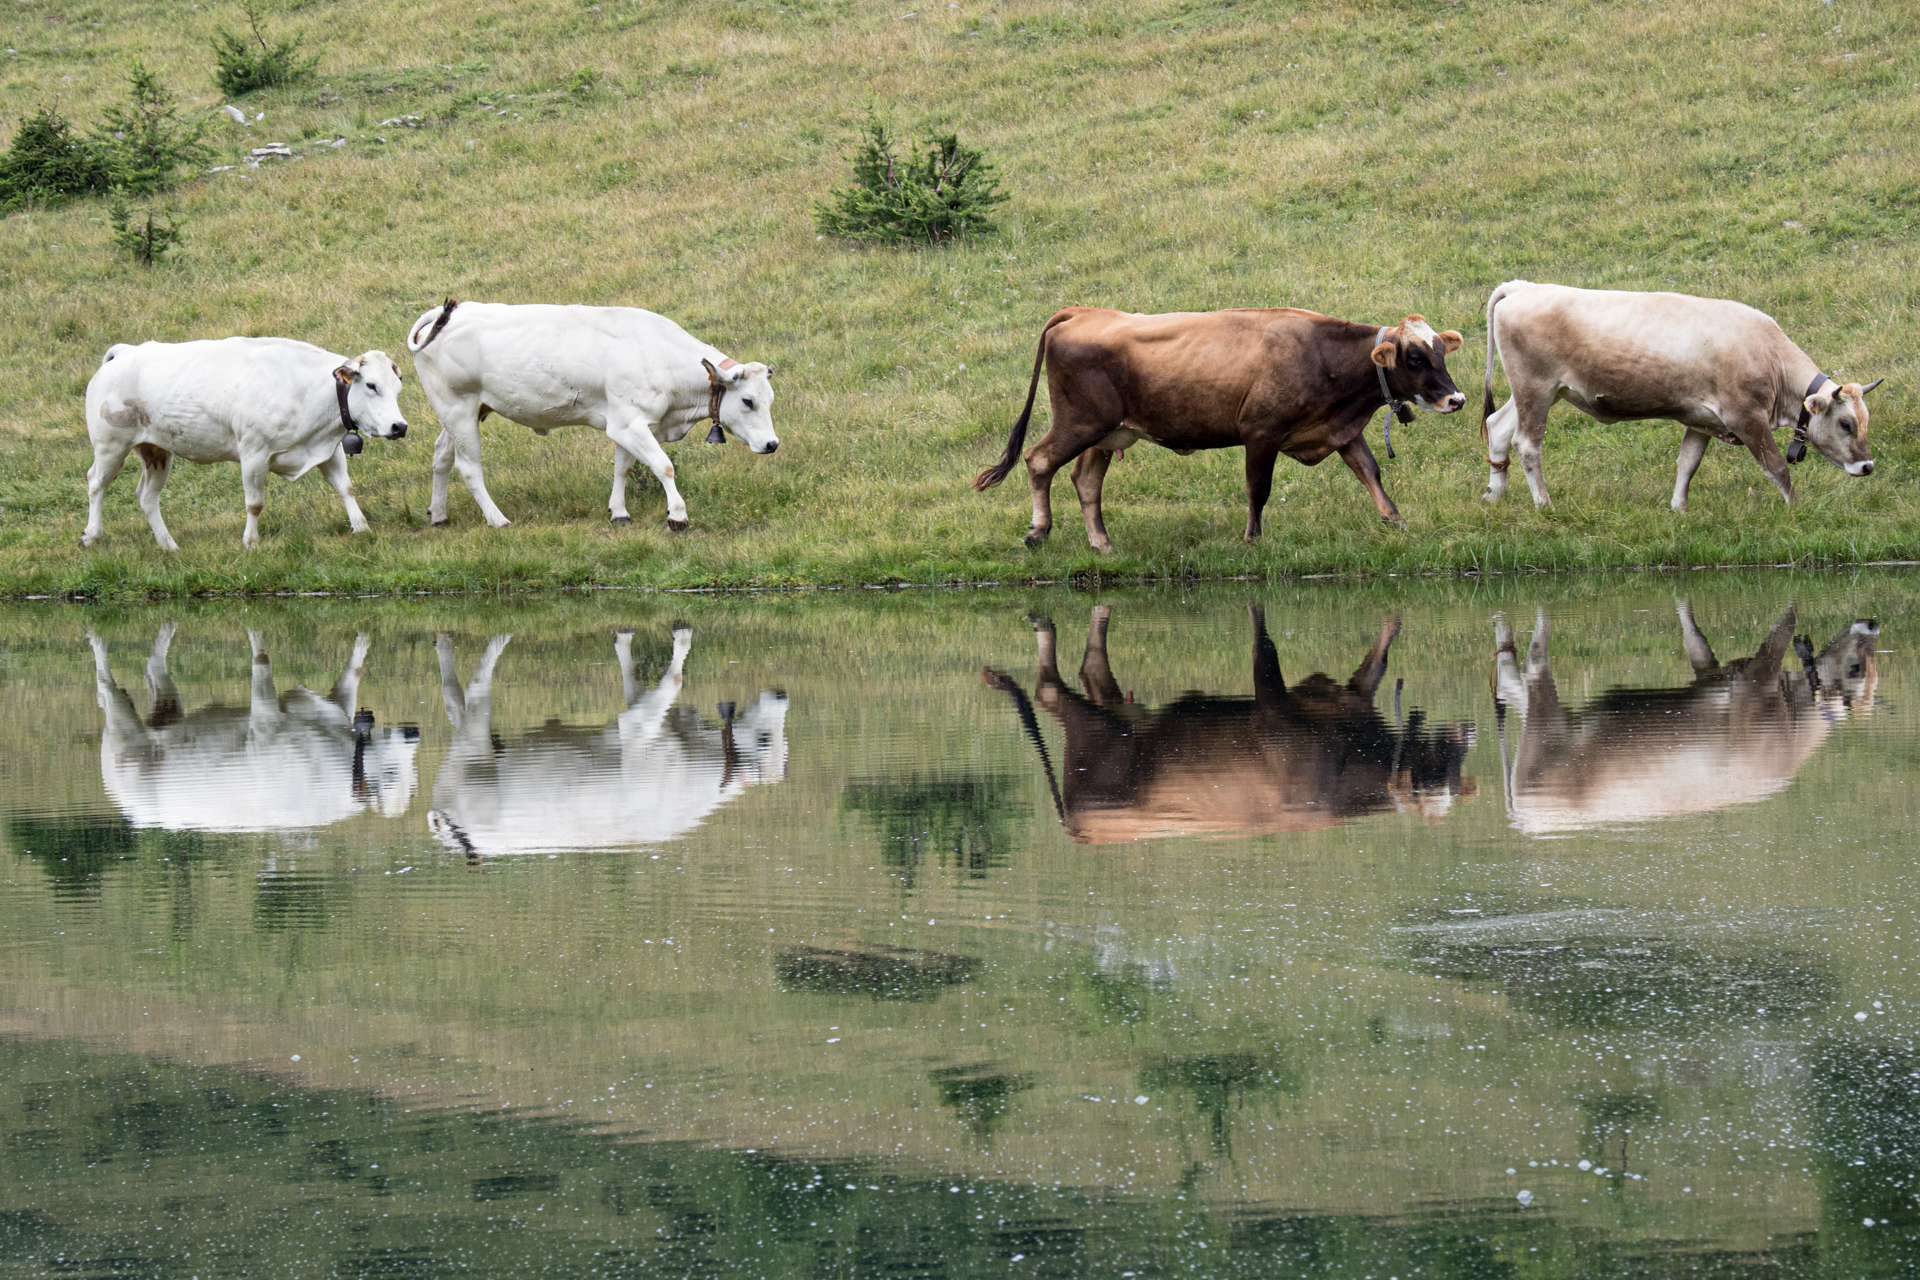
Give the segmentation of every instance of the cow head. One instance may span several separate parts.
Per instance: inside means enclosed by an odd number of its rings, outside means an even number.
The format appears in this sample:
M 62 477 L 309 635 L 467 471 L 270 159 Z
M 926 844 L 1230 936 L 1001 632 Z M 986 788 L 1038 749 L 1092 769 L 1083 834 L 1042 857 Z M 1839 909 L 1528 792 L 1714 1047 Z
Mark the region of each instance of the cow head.
M 1805 399 L 1803 407 L 1809 415 L 1805 435 L 1808 442 L 1831 461 L 1855 477 L 1870 475 L 1874 468 L 1867 441 L 1869 415 L 1863 396 L 1879 385 L 1882 379 L 1865 387 L 1855 383 L 1834 386 L 1830 384 Z
M 403 380 L 398 367 L 383 351 L 372 350 L 348 361 L 335 370 L 335 375 L 347 388 L 347 410 L 356 431 L 381 438 L 398 439 L 406 435 L 408 426 L 397 402 Z
M 724 359 L 718 367 L 703 358 L 703 364 L 716 408 L 719 427 L 741 439 L 755 454 L 771 454 L 777 450 L 779 441 L 772 424 L 770 411 L 774 396 L 771 381 L 774 367 L 756 362 L 739 363 Z
M 1808 681 L 1832 719 L 1843 718 L 1851 707 L 1872 708 L 1877 682 L 1876 652 L 1880 629 L 1876 619 L 1858 619 L 1833 637 L 1816 656 L 1808 637 L 1797 637 L 1793 644 L 1808 675 Z
M 1397 327 L 1387 332 L 1386 340 L 1378 344 L 1371 352 L 1373 363 L 1385 371 L 1389 389 L 1395 396 L 1412 401 L 1427 409 L 1443 413 L 1453 413 L 1465 404 L 1466 398 L 1454 385 L 1445 367 L 1445 358 L 1463 344 L 1461 334 L 1451 330 L 1436 334 L 1421 315 L 1410 315 Z

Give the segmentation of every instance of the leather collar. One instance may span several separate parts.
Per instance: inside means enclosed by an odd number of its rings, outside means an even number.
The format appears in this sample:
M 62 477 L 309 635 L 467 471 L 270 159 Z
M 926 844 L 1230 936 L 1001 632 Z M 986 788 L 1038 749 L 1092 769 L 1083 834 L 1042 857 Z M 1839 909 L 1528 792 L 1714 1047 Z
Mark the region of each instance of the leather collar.
M 1816 372 L 1803 394 L 1798 418 L 1793 429 L 1793 436 L 1785 455 L 1788 464 L 1796 464 L 1804 459 L 1807 449 L 1807 430 L 1810 420 L 1810 413 L 1805 403 L 1824 385 L 1830 381 L 1824 373 Z

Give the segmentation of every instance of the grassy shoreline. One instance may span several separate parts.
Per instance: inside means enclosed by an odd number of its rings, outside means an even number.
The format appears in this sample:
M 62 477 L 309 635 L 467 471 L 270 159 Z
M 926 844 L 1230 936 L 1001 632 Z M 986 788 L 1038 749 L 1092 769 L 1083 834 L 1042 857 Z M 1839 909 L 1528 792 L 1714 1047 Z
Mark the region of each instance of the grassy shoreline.
M 324 60 L 313 84 L 248 96 L 259 125 L 219 125 L 224 164 L 265 141 L 288 141 L 296 159 L 199 175 L 172 197 L 190 236 L 175 258 L 149 272 L 113 257 L 99 200 L 0 220 L 0 598 L 628 587 L 768 587 L 1461 573 L 1735 564 L 1834 566 L 1920 558 L 1911 319 L 1920 264 L 1920 189 L 1907 162 L 1920 119 L 1920 29 L 1863 3 L 1543 6 L 1172 1 L 1080 5 L 976 0 L 911 19 L 839 0 L 787 6 L 713 0 L 673 8 L 338 0 L 323 27 L 298 9 Z M 352 539 L 332 493 L 315 477 L 269 488 L 260 551 L 243 555 L 237 468 L 179 466 L 163 503 L 182 552 L 157 552 L 124 475 L 108 496 L 106 544 L 83 553 L 86 382 L 109 343 L 270 332 L 400 355 L 411 318 L 447 294 L 504 301 L 567 300 L 647 306 L 737 356 L 776 363 L 781 452 L 763 460 L 689 441 L 671 449 L 694 529 L 670 536 L 658 487 L 641 471 L 630 484 L 631 527 L 605 524 L 612 447 L 585 428 L 542 438 L 495 418 L 482 428 L 489 485 L 514 526 L 488 531 L 456 482 L 449 529 L 424 528 L 433 416 L 409 377 L 407 441 L 371 443 L 352 468 L 373 533 Z M 1073 302 L 1155 311 L 1289 303 L 1380 324 L 1417 311 L 1468 335 L 1452 369 L 1473 408 L 1401 430 L 1383 480 L 1411 525 L 1384 529 L 1344 467 L 1279 465 L 1265 542 L 1246 547 L 1240 451 L 1180 457 L 1141 447 L 1112 468 L 1105 502 L 1116 555 L 1090 552 L 1060 479 L 1052 544 L 1027 552 L 1024 471 L 984 496 L 966 482 L 999 452 L 1025 389 L 1035 333 L 1055 307 Z M 1489 509 L 1477 422 L 1486 293 L 1509 277 L 1736 297 L 1769 311 L 1828 373 L 1890 378 L 1873 403 L 1875 476 L 1851 482 L 1819 460 L 1793 472 L 1800 503 L 1786 509 L 1751 459 L 1712 448 L 1685 516 L 1666 510 L 1679 431 L 1668 423 L 1600 427 L 1561 407 L 1545 441 L 1556 507 L 1536 513 L 1522 492 Z M 936 250 L 867 249 L 819 239 L 808 209 L 834 183 L 869 100 L 905 130 L 953 129 L 1000 160 L 1012 197 L 997 235 Z M 54 99 L 77 120 L 116 97 L 135 49 L 201 112 L 216 110 L 206 40 L 222 11 L 142 0 L 76 15 L 22 6 L 0 21 L 15 55 L 0 63 L 0 119 Z

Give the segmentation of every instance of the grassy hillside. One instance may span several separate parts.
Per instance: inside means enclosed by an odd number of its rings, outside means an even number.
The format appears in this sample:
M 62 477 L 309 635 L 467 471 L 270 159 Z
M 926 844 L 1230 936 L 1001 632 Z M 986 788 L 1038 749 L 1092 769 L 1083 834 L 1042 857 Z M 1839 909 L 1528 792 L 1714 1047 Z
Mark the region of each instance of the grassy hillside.
M 312 83 L 249 98 L 250 127 L 216 117 L 224 171 L 196 176 L 174 195 L 189 241 L 152 271 L 114 257 L 100 201 L 0 219 L 0 591 L 10 594 L 1057 579 L 1095 569 L 1121 577 L 1912 558 L 1920 544 L 1910 329 L 1916 295 L 1916 29 L 1910 13 L 1865 3 L 1336 4 L 1214 3 L 909 5 L 338 0 L 277 14 L 274 30 L 304 28 L 322 63 Z M 1146 311 L 1292 303 L 1375 323 L 1417 311 L 1469 335 L 1454 372 L 1477 403 L 1487 290 L 1514 277 L 1738 297 L 1770 311 L 1829 373 L 1890 379 L 1874 402 L 1876 475 L 1852 482 L 1819 460 L 1794 472 L 1804 503 L 1788 511 L 1751 459 L 1714 447 L 1683 518 L 1667 511 L 1677 427 L 1598 427 L 1562 408 L 1548 431 L 1546 465 L 1557 506 L 1536 514 L 1522 492 L 1486 509 L 1476 409 L 1405 428 L 1385 480 L 1411 527 L 1387 530 L 1338 460 L 1311 471 L 1282 460 L 1265 543 L 1244 547 L 1241 455 L 1130 451 L 1107 482 L 1112 558 L 1088 551 L 1063 480 L 1052 546 L 1027 553 L 1024 472 L 985 496 L 966 481 L 1003 446 L 1043 319 L 1073 301 Z M 261 551 L 241 555 L 238 468 L 177 468 L 165 505 L 182 553 L 157 552 L 124 475 L 110 497 L 106 543 L 84 554 L 85 384 L 110 342 L 267 332 L 402 354 L 408 322 L 445 295 L 506 301 L 574 300 L 658 309 L 737 356 L 780 365 L 776 458 L 685 442 L 673 451 L 695 528 L 669 536 L 658 486 L 637 472 L 629 529 L 606 525 L 611 446 L 585 428 L 541 438 L 496 417 L 483 428 L 490 488 L 515 525 L 489 531 L 456 480 L 450 529 L 424 528 L 434 418 L 413 383 L 404 401 L 415 435 L 370 445 L 353 469 L 374 533 L 356 538 L 319 478 L 270 487 Z M 52 102 L 82 121 L 116 97 L 137 51 L 197 110 L 213 113 L 211 31 L 242 20 L 230 5 L 10 4 L 0 65 L 0 118 Z M 1011 194 L 998 236 L 938 250 L 870 249 L 818 238 L 808 210 L 836 181 L 869 101 L 904 130 L 953 129 L 1000 160 Z M 251 169 L 236 158 L 271 141 L 298 153 Z

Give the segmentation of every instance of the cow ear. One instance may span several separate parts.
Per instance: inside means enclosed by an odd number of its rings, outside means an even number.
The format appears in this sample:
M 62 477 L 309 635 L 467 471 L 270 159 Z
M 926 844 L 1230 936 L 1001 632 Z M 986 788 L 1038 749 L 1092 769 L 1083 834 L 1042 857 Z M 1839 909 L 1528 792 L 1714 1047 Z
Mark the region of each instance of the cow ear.
M 775 366 L 771 364 L 766 364 L 764 368 L 765 375 L 771 380 L 775 372 Z
M 354 383 L 362 380 L 361 363 L 360 359 L 353 359 L 345 362 L 334 371 L 335 378 L 343 382 Z
M 1810 416 L 1817 417 L 1826 413 L 1832 407 L 1834 400 L 1832 395 L 1822 392 L 1806 398 L 1804 402 L 1804 407 Z
M 1451 354 L 1459 350 L 1463 343 L 1463 336 L 1457 331 L 1450 330 L 1441 332 L 1438 336 L 1447 354 Z
M 1380 367 L 1390 369 L 1396 367 L 1397 357 L 1397 345 L 1391 341 L 1379 343 L 1372 351 L 1371 356 L 1372 362 Z
M 720 380 L 718 372 L 713 364 L 705 358 L 701 358 L 701 363 L 707 375 L 709 382 L 717 384 Z

